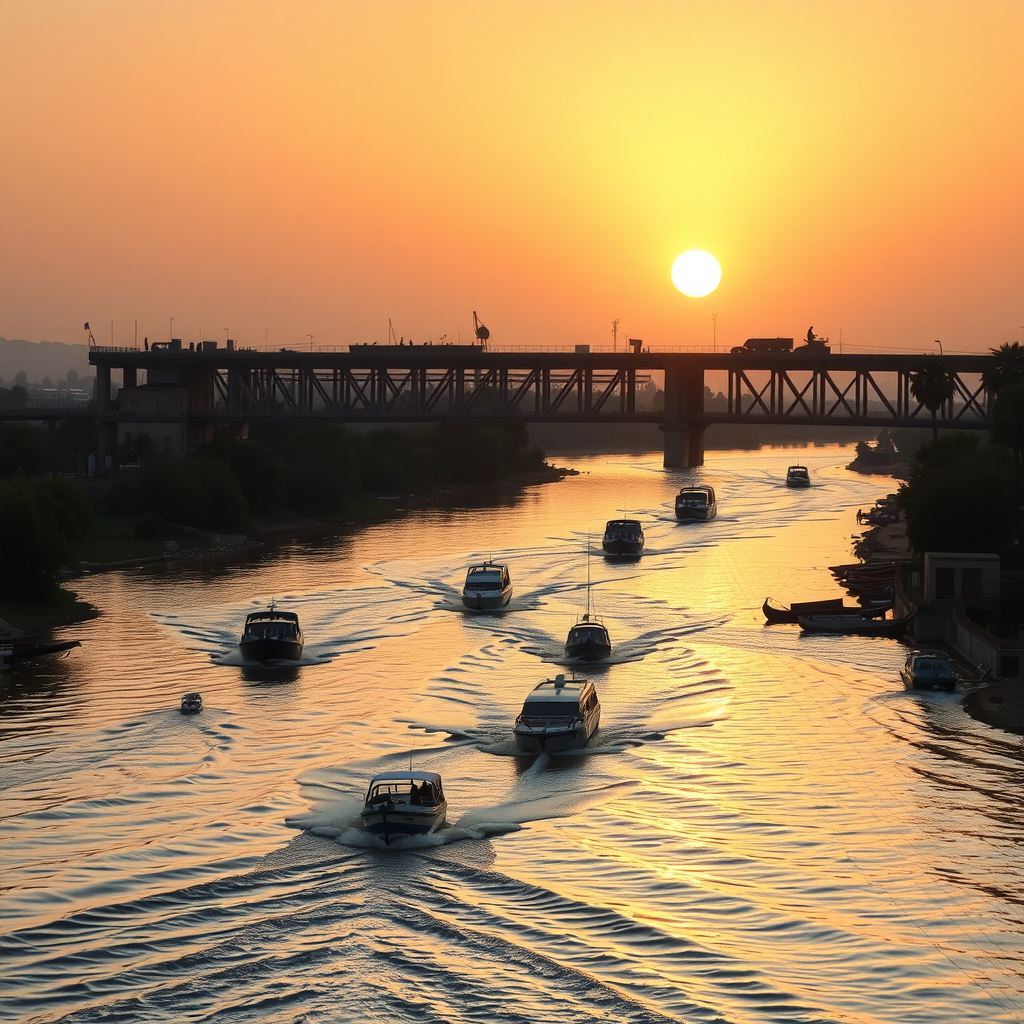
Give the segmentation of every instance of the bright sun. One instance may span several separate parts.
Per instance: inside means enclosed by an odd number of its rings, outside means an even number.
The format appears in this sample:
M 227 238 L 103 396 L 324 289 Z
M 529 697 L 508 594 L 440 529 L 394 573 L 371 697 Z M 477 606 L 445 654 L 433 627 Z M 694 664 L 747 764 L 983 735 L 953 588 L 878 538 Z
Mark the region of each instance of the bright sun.
M 708 295 L 718 287 L 722 275 L 720 263 L 712 254 L 702 250 L 694 249 L 683 253 L 674 261 L 671 272 L 672 281 L 677 289 L 687 296 L 696 298 Z

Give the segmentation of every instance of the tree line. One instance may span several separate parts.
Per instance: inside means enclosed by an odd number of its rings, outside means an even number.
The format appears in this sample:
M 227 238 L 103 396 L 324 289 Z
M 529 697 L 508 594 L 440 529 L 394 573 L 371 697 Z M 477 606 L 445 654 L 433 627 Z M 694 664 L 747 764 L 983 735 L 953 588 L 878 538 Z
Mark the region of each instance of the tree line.
M 259 439 L 237 440 L 224 428 L 187 460 L 155 450 L 147 434 L 127 438 L 116 454 L 119 465 L 132 464 L 134 472 L 118 477 L 94 505 L 80 485 L 51 475 L 80 467 L 95 446 L 95 428 L 77 423 L 50 434 L 23 424 L 0 424 L 0 595 L 39 597 L 52 590 L 62 568 L 73 558 L 75 546 L 91 536 L 99 513 L 133 518 L 139 538 L 157 539 L 169 524 L 222 532 L 249 532 L 255 520 L 296 513 L 330 520 L 342 517 L 349 502 L 366 495 L 408 495 L 434 485 L 479 485 L 545 469 L 543 450 L 530 444 L 525 424 L 445 424 L 408 431 L 389 427 L 362 433 L 331 424 L 314 424 L 290 431 L 268 431 Z

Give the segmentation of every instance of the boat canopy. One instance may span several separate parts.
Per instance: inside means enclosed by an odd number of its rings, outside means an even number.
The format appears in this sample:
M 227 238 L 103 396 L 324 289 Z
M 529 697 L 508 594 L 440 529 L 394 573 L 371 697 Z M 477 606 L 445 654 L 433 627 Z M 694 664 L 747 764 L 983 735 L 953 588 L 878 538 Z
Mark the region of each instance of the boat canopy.
M 275 611 L 264 611 L 249 613 L 246 618 L 246 624 L 259 621 L 284 621 L 298 623 L 298 617 L 297 613 L 291 612 L 273 610 Z
M 641 528 L 641 524 L 639 520 L 629 519 L 609 520 L 606 525 L 606 532 L 639 532 Z
M 677 496 L 676 502 L 681 505 L 702 506 L 710 504 L 714 497 L 714 491 L 709 487 L 700 487 L 698 488 L 685 488 L 681 490 Z

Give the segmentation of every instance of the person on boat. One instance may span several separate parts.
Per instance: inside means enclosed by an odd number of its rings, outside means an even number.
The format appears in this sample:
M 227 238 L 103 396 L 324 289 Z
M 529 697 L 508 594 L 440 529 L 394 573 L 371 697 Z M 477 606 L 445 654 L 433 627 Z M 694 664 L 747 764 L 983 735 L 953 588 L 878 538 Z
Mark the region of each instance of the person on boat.
M 421 806 L 423 802 L 420 789 L 414 781 L 411 785 L 410 794 L 410 804 Z

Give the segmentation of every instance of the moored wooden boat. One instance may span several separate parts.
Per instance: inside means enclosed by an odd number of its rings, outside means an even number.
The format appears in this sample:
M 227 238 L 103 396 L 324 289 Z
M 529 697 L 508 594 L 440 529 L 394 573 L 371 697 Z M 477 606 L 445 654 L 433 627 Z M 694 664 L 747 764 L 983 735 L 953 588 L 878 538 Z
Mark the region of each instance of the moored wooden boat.
M 891 607 L 891 603 L 875 606 L 847 606 L 842 598 L 829 599 L 807 602 L 795 602 L 787 607 L 773 604 L 770 598 L 766 598 L 762 607 L 762 611 L 767 621 L 772 624 L 781 623 L 797 623 L 800 616 L 808 617 L 819 615 L 858 615 L 865 618 L 882 617 Z
M 916 615 L 917 610 L 916 605 L 912 605 L 902 614 L 891 618 L 887 617 L 866 618 L 860 615 L 842 614 L 825 614 L 799 617 L 798 622 L 802 630 L 812 633 L 829 633 L 874 636 L 898 638 L 904 634 Z

